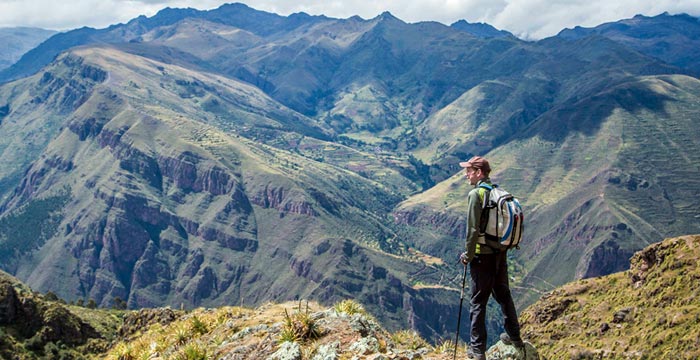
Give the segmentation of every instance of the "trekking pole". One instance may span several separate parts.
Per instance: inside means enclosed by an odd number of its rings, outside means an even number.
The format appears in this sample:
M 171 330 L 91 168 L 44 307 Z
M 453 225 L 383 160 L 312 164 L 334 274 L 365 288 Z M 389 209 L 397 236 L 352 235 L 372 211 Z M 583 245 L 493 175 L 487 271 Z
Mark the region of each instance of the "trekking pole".
M 459 311 L 458 315 L 457 328 L 455 342 L 455 348 L 454 353 L 453 360 L 456 359 L 457 350 L 458 344 L 461 321 L 462 309 L 464 294 L 465 285 L 467 272 L 467 266 L 465 263 L 464 268 L 464 272 L 463 276 L 460 296 Z

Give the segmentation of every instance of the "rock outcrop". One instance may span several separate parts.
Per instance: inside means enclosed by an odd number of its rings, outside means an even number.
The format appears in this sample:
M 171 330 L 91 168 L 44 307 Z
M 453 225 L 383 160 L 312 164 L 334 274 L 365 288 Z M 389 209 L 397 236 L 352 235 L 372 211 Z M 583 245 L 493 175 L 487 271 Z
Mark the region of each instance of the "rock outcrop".
M 103 337 L 95 328 L 71 312 L 62 303 L 55 301 L 46 301 L 43 296 L 34 293 L 27 289 L 15 279 L 0 270 L 0 331 L 10 331 L 15 341 L 22 341 L 27 348 L 41 352 L 47 344 L 56 344 L 61 343 L 72 347 L 76 347 L 87 344 L 90 339 L 97 339 Z

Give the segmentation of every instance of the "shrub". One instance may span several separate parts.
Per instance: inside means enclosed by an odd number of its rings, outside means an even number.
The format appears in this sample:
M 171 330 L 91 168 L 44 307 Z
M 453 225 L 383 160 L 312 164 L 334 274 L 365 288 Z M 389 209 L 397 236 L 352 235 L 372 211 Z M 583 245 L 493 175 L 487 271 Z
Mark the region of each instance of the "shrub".
M 308 306 L 305 312 L 303 312 L 299 309 L 290 316 L 285 308 L 285 320 L 279 341 L 281 343 L 289 341 L 292 342 L 303 342 L 303 341 L 316 339 L 320 337 L 321 332 L 315 321 L 308 312 Z
M 208 355 L 206 349 L 198 343 L 191 343 L 186 346 L 174 357 L 178 360 L 208 360 Z
M 436 344 L 433 348 L 433 351 L 437 353 L 443 354 L 444 353 L 451 353 L 453 352 L 455 348 L 455 343 L 448 339 L 445 339 Z
M 136 360 L 136 357 L 133 349 L 132 346 L 126 343 L 119 343 L 116 347 L 114 351 L 115 356 L 117 360 Z
M 173 343 L 178 346 L 183 345 L 189 341 L 191 337 L 190 331 L 187 327 L 183 325 L 178 325 L 175 329 L 172 336 L 173 336 Z
M 428 346 L 428 343 L 418 335 L 415 331 L 411 330 L 401 330 L 391 335 L 391 339 L 396 343 L 405 347 L 411 350 L 416 350 L 420 348 Z
M 334 310 L 338 313 L 345 313 L 349 315 L 358 314 L 367 314 L 363 306 L 354 300 L 347 299 L 335 304 L 334 305 Z
M 192 333 L 201 335 L 206 333 L 208 332 L 208 328 L 206 324 L 200 320 L 197 316 L 193 316 L 191 320 L 191 325 Z

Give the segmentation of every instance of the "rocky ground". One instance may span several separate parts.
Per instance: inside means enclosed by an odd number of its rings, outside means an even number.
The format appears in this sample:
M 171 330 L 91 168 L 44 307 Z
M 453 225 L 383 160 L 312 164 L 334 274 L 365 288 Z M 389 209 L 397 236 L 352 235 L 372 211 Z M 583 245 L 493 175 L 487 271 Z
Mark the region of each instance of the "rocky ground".
M 454 347 L 450 340 L 436 346 L 429 344 L 412 331 L 387 332 L 358 304 L 352 301 L 343 301 L 330 308 L 322 308 L 318 304 L 305 302 L 278 304 L 267 304 L 255 309 L 232 307 L 212 309 L 200 309 L 184 314 L 166 325 L 161 324 L 158 319 L 171 319 L 173 312 L 169 310 L 158 310 L 166 313 L 157 316 L 146 310 L 130 315 L 124 323 L 139 323 L 132 335 L 129 330 L 122 333 L 124 340 L 112 348 L 108 356 L 113 359 L 136 358 L 165 359 L 174 357 L 227 359 L 231 360 L 256 359 L 285 360 L 320 359 L 453 359 Z M 489 359 L 525 359 L 525 353 L 499 342 L 488 351 Z M 537 352 L 529 343 L 526 351 L 528 359 L 537 359 Z M 465 349 L 461 344 L 458 350 L 458 358 L 465 358 Z M 131 319 L 153 319 L 144 321 Z M 138 331 L 147 327 L 148 331 Z
M 366 359 L 377 360 L 430 359 L 442 360 L 453 359 L 455 348 L 451 339 L 433 346 L 412 330 L 392 332 L 386 330 L 357 302 L 350 300 L 342 301 L 327 309 L 316 303 L 304 301 L 276 304 L 268 303 L 253 309 L 241 307 L 200 308 L 189 311 L 158 308 L 129 311 L 110 309 L 99 309 L 67 304 L 52 294 L 37 294 L 6 273 L 0 274 L 0 358 L 27 360 L 48 358 L 75 359 L 222 359 L 233 360 L 258 359 L 281 360 L 319 360 Z M 537 351 L 528 343 L 525 353 L 499 342 L 488 351 L 489 359 L 537 359 Z M 464 343 L 460 343 L 456 354 L 461 360 L 466 357 Z

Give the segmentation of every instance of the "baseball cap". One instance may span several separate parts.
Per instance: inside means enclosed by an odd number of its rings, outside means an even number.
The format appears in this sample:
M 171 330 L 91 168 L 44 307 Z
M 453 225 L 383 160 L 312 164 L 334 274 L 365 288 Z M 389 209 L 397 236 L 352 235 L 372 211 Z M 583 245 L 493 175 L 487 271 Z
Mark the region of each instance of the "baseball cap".
M 480 156 L 475 156 L 465 162 L 460 162 L 459 165 L 464 168 L 473 168 L 480 169 L 486 173 L 490 172 L 491 168 L 489 163 L 487 160 Z

